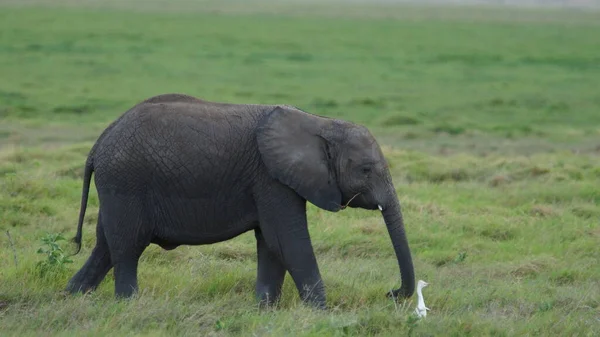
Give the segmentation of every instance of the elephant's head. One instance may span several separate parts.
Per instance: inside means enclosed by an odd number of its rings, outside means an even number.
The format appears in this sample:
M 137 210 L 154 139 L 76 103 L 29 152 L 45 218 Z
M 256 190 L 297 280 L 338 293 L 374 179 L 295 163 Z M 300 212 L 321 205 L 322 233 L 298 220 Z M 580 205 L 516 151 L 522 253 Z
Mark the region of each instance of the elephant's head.
M 399 263 L 403 287 L 392 292 L 395 297 L 409 297 L 413 295 L 415 285 L 412 259 L 405 233 L 401 209 L 386 161 L 379 146 L 374 138 L 366 128 L 344 121 L 316 116 L 291 107 L 284 106 L 275 108 L 264 117 L 258 128 L 257 139 L 263 161 L 270 175 L 293 189 L 306 200 L 323 209 L 336 212 L 346 207 L 358 207 L 372 210 L 381 209 Z

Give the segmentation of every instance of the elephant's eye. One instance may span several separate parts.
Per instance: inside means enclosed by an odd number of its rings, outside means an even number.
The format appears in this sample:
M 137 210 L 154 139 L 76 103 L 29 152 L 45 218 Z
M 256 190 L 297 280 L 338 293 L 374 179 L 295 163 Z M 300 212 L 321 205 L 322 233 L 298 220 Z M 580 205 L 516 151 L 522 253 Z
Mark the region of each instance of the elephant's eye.
M 370 173 L 371 172 L 371 168 L 369 167 L 364 167 L 360 170 L 362 170 L 362 173 L 366 175 Z

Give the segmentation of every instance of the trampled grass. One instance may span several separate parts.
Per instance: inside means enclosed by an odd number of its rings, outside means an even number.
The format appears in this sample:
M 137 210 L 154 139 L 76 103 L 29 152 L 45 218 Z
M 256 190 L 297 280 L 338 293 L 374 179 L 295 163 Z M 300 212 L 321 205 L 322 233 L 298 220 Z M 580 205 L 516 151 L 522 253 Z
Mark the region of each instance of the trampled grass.
M 589 19 L 596 14 L 530 12 L 500 19 L 497 11 L 466 8 L 460 15 L 439 15 L 439 9 L 393 7 L 386 9 L 387 15 L 362 15 L 353 7 L 342 7 L 333 15 L 313 15 L 278 4 L 276 14 L 239 5 L 215 13 L 180 0 L 172 11 L 160 12 L 155 1 L 144 12 L 133 8 L 140 3 L 133 0 L 127 6 L 109 2 L 94 11 L 65 0 L 43 7 L 35 0 L 31 6 L 0 6 L 0 262 L 0 335 L 288 335 L 317 336 L 329 335 L 508 336 L 524 335 L 595 336 L 600 330 L 600 79 L 599 21 Z M 83 163 L 93 141 L 109 121 L 140 100 L 164 92 L 183 92 L 218 101 L 293 104 L 315 113 L 348 119 L 368 125 L 385 147 L 404 212 L 417 275 L 431 284 L 423 291 L 430 311 L 426 320 L 416 321 L 410 317 L 417 298 L 395 304 L 384 296 L 386 291 L 399 284 L 398 269 L 383 220 L 378 213 L 351 209 L 334 214 L 309 206 L 311 235 L 332 308 L 323 314 L 301 306 L 292 280 L 286 278 L 283 301 L 277 310 L 259 313 L 253 295 L 256 269 L 254 237 L 249 233 L 223 243 L 199 247 L 183 247 L 167 252 L 153 245 L 143 254 L 139 270 L 141 293 L 132 301 L 114 301 L 112 272 L 93 295 L 70 297 L 61 293 L 68 279 L 83 263 L 93 248 L 98 199 L 92 190 L 85 224 L 83 251 L 62 269 L 42 277 L 35 265 L 45 257 L 36 253 L 46 232 L 61 233 L 68 238 L 74 236 L 80 198 Z M 74 247 L 60 240 L 61 247 L 70 253 Z

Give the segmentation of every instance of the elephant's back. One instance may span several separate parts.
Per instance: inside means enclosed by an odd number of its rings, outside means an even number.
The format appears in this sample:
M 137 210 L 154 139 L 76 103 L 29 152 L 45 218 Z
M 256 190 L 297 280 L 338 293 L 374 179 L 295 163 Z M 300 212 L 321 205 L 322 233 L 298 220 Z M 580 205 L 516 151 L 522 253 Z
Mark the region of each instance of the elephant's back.
M 212 103 L 188 98 L 183 100 L 167 97 L 142 102 L 122 116 L 103 137 L 94 156 L 94 164 L 96 175 L 96 183 L 99 188 L 122 189 L 129 193 L 151 188 L 162 193 L 199 197 L 198 193 L 203 193 L 197 187 L 201 186 L 207 191 L 220 188 L 216 183 L 220 181 L 235 179 L 254 170 L 253 165 L 257 165 L 258 154 L 255 143 L 254 130 L 262 112 L 259 106 L 245 106 L 230 104 Z

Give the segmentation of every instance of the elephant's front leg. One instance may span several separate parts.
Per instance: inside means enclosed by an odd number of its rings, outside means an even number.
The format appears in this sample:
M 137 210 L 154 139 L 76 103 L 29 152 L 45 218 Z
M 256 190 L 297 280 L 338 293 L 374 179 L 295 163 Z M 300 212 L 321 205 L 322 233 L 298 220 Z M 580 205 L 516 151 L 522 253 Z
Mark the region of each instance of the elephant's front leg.
M 255 229 L 255 235 L 257 242 L 257 258 L 258 262 L 257 271 L 256 294 L 261 306 L 265 305 L 269 306 L 278 301 L 281 293 L 281 289 L 283 284 L 286 270 L 279 258 L 269 250 L 264 238 L 260 229 Z
M 259 212 L 259 225 L 268 248 L 272 254 L 282 261 L 285 268 L 293 278 L 302 300 L 320 309 L 326 309 L 326 297 L 325 290 L 309 235 L 306 216 L 306 201 L 299 196 L 292 190 L 286 186 L 274 182 L 269 190 L 269 194 L 258 197 L 257 204 Z

